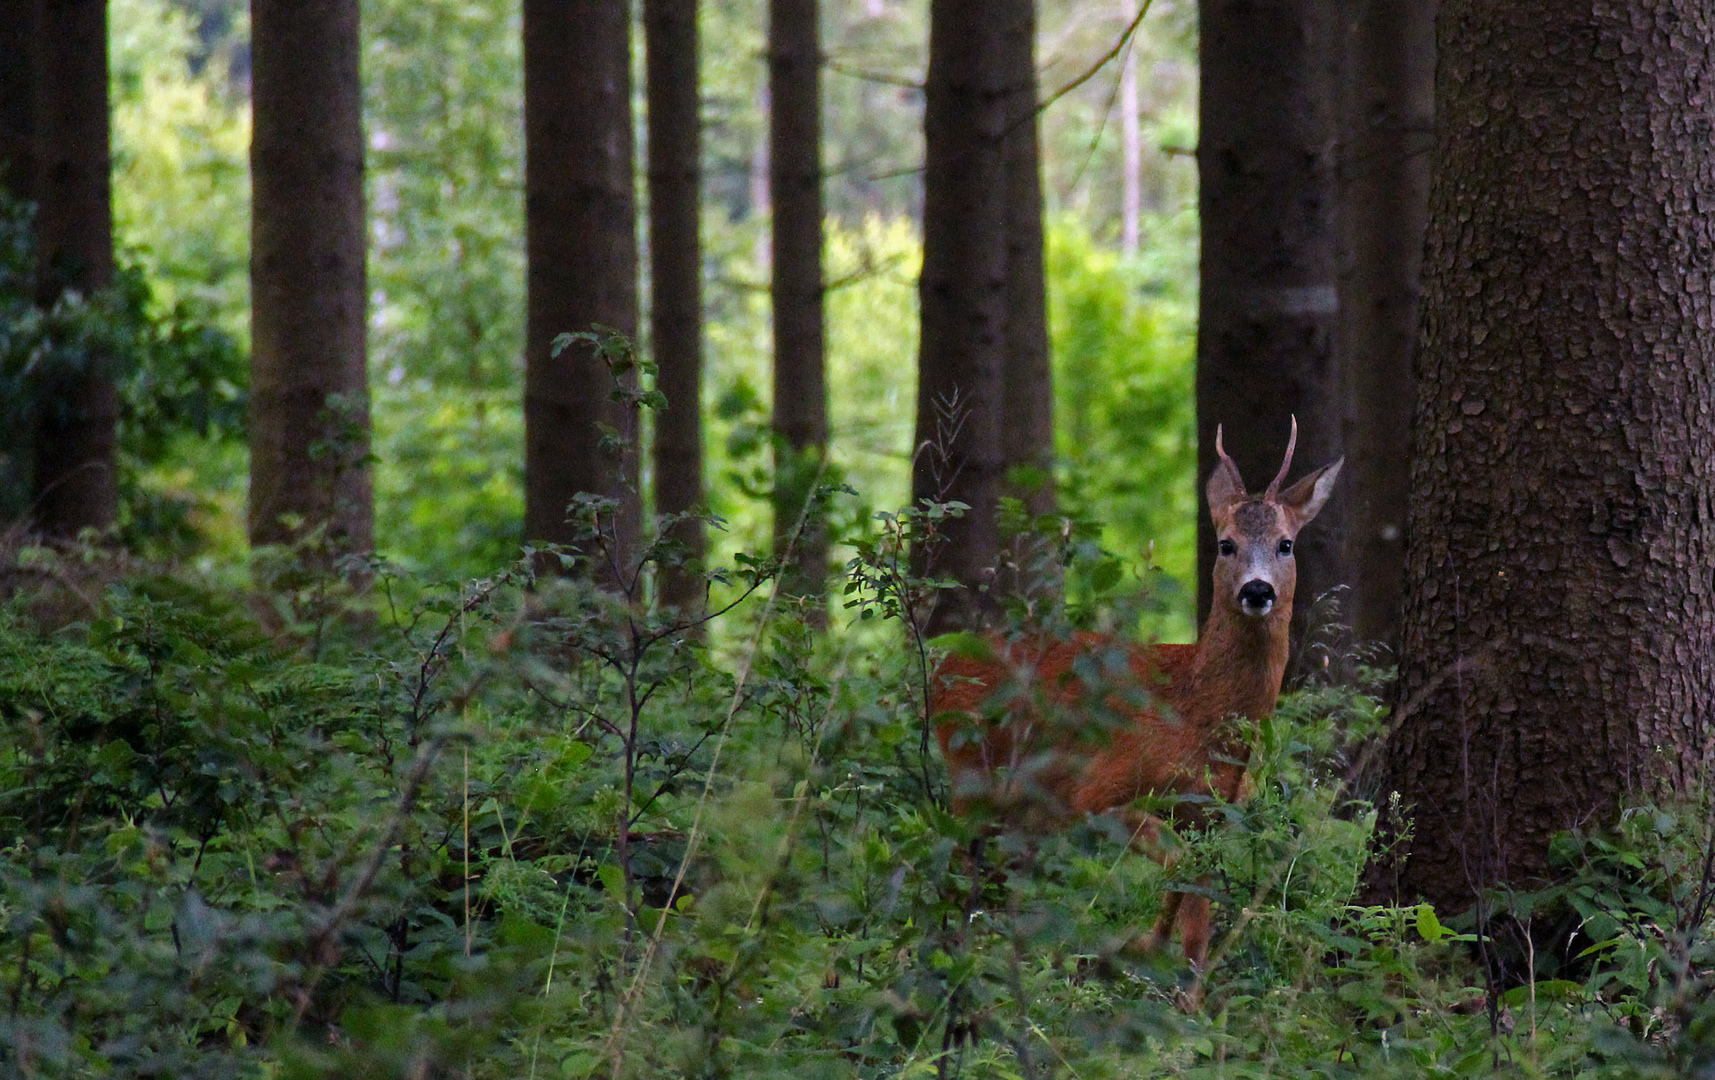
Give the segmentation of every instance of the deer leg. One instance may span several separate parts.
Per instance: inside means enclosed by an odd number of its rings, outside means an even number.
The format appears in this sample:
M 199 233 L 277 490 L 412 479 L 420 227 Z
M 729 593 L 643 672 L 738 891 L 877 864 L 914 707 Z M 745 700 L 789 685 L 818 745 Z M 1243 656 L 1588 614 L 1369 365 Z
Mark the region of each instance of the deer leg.
M 1129 949 L 1150 954 L 1165 949 L 1170 945 L 1177 924 L 1184 956 L 1199 986 L 1205 969 L 1212 934 L 1211 903 L 1207 895 L 1173 891 L 1164 894 L 1162 907 L 1153 930 L 1132 942 Z M 1178 851 L 1165 849 L 1161 842 L 1164 822 L 1154 815 L 1132 812 L 1125 815 L 1125 819 L 1132 829 L 1132 846 L 1170 870 L 1178 860 Z M 1207 878 L 1199 878 L 1197 884 L 1206 887 L 1209 883 Z
M 1202 1006 L 1209 948 L 1211 939 L 1211 901 L 1207 896 L 1196 894 L 1180 894 L 1184 897 L 1179 917 L 1183 951 L 1192 975 L 1191 984 L 1181 991 L 1180 1006 L 1184 1011 L 1193 1012 L 1200 1010 Z M 1200 878 L 1198 884 L 1207 886 L 1208 878 Z
M 1178 852 L 1167 849 L 1162 843 L 1163 821 L 1157 816 L 1134 810 L 1121 811 L 1121 818 L 1131 830 L 1131 847 L 1169 869 L 1177 862 Z M 1134 938 L 1127 946 L 1127 951 L 1139 953 L 1153 953 L 1164 949 L 1171 944 L 1175 922 L 1179 920 L 1185 894 L 1170 891 L 1164 895 L 1162 908 L 1154 928 L 1148 933 Z
M 1211 902 L 1207 896 L 1195 894 L 1175 894 L 1182 898 L 1179 908 L 1179 921 L 1184 955 L 1190 966 L 1200 978 L 1205 969 L 1211 937 Z M 1207 885 L 1206 879 L 1200 879 L 1198 885 Z
M 1171 944 L 1175 923 L 1180 921 L 1185 894 L 1171 891 L 1164 894 L 1162 908 L 1154 928 L 1145 940 L 1150 951 L 1164 950 Z

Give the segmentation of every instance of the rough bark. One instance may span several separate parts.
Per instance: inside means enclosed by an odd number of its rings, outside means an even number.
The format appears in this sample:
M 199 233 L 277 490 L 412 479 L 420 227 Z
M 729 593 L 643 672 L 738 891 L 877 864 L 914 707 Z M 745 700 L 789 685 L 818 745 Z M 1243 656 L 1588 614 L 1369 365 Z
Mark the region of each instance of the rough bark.
M 824 342 L 823 209 L 820 140 L 820 63 L 819 4 L 814 0 L 771 0 L 769 7 L 770 138 L 769 183 L 772 211 L 771 280 L 774 324 L 773 425 L 777 443 L 774 537 L 777 550 L 787 556 L 782 585 L 789 595 L 821 598 L 826 588 L 828 546 L 825 517 L 811 500 L 825 466 L 828 437 Z
M 114 272 L 110 173 L 106 0 L 42 0 L 34 85 L 37 301 L 46 308 L 68 291 L 86 295 L 111 284 Z M 116 449 L 118 403 L 109 357 L 94 356 L 84 369 L 53 374 L 45 388 L 35 432 L 33 518 L 47 534 L 69 538 L 85 527 L 104 528 L 112 523 L 117 512 Z
M 1200 88 L 1199 199 L 1202 236 L 1196 382 L 1200 476 L 1209 476 L 1217 462 L 1214 447 L 1217 424 L 1224 428 L 1224 446 L 1245 476 L 1272 476 L 1278 468 L 1293 414 L 1299 421 L 1298 462 L 1319 466 L 1341 455 L 1342 414 L 1333 343 L 1338 315 L 1334 147 L 1339 41 L 1331 0 L 1208 0 L 1200 8 Z M 1318 596 L 1339 583 L 1339 495 L 1318 526 L 1297 548 L 1299 583 L 1295 619 L 1299 633 Z M 1208 613 L 1215 538 L 1205 503 L 1199 515 L 1199 623 Z
M 523 32 L 526 153 L 525 201 L 527 262 L 525 523 L 528 539 L 572 544 L 579 527 L 567 521 L 567 507 L 579 492 L 613 499 L 618 509 L 607 526 L 606 554 L 587 548 L 596 574 L 616 584 L 628 571 L 639 533 L 637 408 L 612 396 L 615 384 L 606 364 L 588 343 L 578 342 L 553 357 L 552 342 L 560 333 L 614 330 L 635 338 L 638 316 L 629 5 L 595 0 L 525 0 Z
M 1009 117 L 1004 26 L 983 0 L 932 0 L 930 11 L 930 49 L 925 102 L 924 258 L 919 287 L 921 314 L 919 381 L 913 474 L 913 500 L 959 501 L 970 507 L 962 517 L 945 521 L 939 538 L 912 553 L 916 571 L 949 577 L 962 587 L 945 595 L 930 619 L 932 630 L 980 621 L 999 552 L 998 505 L 1005 465 L 1001 435 L 1008 292 L 1007 255 L 1007 171 L 1002 144 Z
M 704 504 L 701 411 L 702 324 L 700 216 L 700 139 L 697 0 L 644 0 L 643 15 L 647 60 L 648 183 L 651 293 L 650 334 L 657 368 L 656 385 L 668 404 L 654 415 L 655 510 L 660 515 L 684 514 Z M 659 602 L 689 612 L 702 608 L 707 588 L 700 575 L 669 566 L 658 575 Z M 687 560 L 700 564 L 706 549 L 702 521 L 690 518 L 674 526 L 671 536 L 684 546 Z
M 1007 293 L 1005 306 L 1002 415 L 1000 423 L 1007 496 L 1018 498 L 1032 518 L 1055 511 L 1053 401 L 1044 258 L 1043 198 L 1039 144 L 1037 82 L 1035 72 L 1036 9 L 1034 0 L 1004 0 L 994 4 L 993 18 L 1003 23 L 1003 76 L 1009 88 L 1009 118 L 1003 151 L 1007 193 L 1006 252 Z M 1001 586 L 1024 595 L 1054 586 L 1053 556 L 1028 536 L 1012 546 L 1010 559 L 1016 570 Z
M 1380 868 L 1371 884 L 1456 909 L 1492 881 L 1523 884 L 1546 873 L 1548 840 L 1557 829 L 1600 821 L 1637 787 L 1706 783 L 1715 692 L 1715 380 L 1715 224 L 1715 17 L 1703 0 L 1646 0 L 1626 5 L 1569 6 L 1546 0 L 1443 0 L 1438 20 L 1437 129 L 1410 494 L 1400 694 L 1384 789 L 1398 792 L 1416 827 L 1404 865 Z
M 1345 559 L 1351 588 L 1343 612 L 1357 640 L 1397 650 L 1404 572 L 1404 537 L 1420 268 L 1428 210 L 1430 159 L 1433 142 L 1434 0 L 1360 0 L 1346 7 L 1347 63 L 1341 126 L 1341 265 L 1339 339 L 1348 410 L 1345 439 L 1348 468 Z

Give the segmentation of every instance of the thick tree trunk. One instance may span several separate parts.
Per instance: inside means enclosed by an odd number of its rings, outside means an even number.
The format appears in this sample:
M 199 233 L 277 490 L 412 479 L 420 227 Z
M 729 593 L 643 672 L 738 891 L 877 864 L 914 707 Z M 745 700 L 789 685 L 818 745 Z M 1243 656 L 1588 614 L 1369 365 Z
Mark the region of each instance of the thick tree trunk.
M 0 0 L 0 189 L 14 199 L 29 200 L 34 198 L 35 170 L 35 75 L 40 38 L 41 0 Z
M 1349 411 L 1345 439 L 1348 468 L 1345 559 L 1351 587 L 1343 612 L 1357 640 L 1397 649 L 1404 571 L 1404 536 L 1420 270 L 1427 219 L 1434 90 L 1434 0 L 1357 0 L 1347 11 L 1347 58 L 1341 142 L 1342 299 L 1339 332 Z
M 970 507 L 961 518 L 945 520 L 938 538 L 913 552 L 916 572 L 950 577 L 962 587 L 945 596 L 930 619 L 932 631 L 980 621 L 999 554 L 998 506 L 1005 464 L 1001 434 L 1008 299 L 1007 226 L 1010 204 L 1002 142 L 1010 116 L 1005 27 L 983 0 L 931 0 L 929 61 L 925 103 L 924 258 L 920 281 L 921 324 L 918 403 L 913 472 L 913 500 L 958 501 Z
M 114 272 L 110 173 L 106 0 L 42 0 L 35 66 L 35 182 L 38 303 L 49 308 L 67 291 L 88 295 L 111 284 Z M 117 512 L 116 457 L 118 401 L 108 357 L 93 357 L 85 370 L 55 373 L 45 391 L 35 433 L 34 520 L 49 535 L 69 537 L 86 527 L 110 526 Z
M 1019 499 L 1028 515 L 1036 517 L 1053 513 L 1056 507 L 1054 472 L 1053 386 L 1047 316 L 1042 189 L 1035 72 L 1036 0 L 1003 0 L 994 4 L 993 18 L 1003 22 L 1005 78 L 1009 88 L 1009 118 L 1004 147 L 1007 199 L 1007 297 L 1005 305 L 1002 418 L 1000 422 L 1007 495 Z M 1027 595 L 1056 586 L 1052 555 L 1028 536 L 1023 543 L 1011 543 L 1012 580 L 1000 583 L 1008 590 Z
M 1415 823 L 1407 859 L 1374 875 L 1378 889 L 1461 908 L 1482 885 L 1540 878 L 1554 831 L 1603 819 L 1640 786 L 1706 784 L 1715 686 L 1715 342 L 1714 148 L 1715 20 L 1703 0 L 1578 7 L 1545 0 L 1443 0 L 1438 22 L 1437 130 L 1409 507 L 1400 699 L 1385 775 Z
M 1201 477 L 1214 471 L 1216 425 L 1224 428 L 1224 446 L 1246 478 L 1272 476 L 1278 466 L 1294 414 L 1299 423 L 1298 461 L 1321 464 L 1340 456 L 1343 414 L 1334 359 L 1337 301 L 1334 143 L 1339 37 L 1331 0 L 1208 0 L 1200 7 L 1200 89 L 1199 198 L 1202 240 L 1196 389 Z M 1321 522 L 1298 546 L 1298 598 L 1294 619 L 1300 630 L 1317 597 L 1339 583 L 1339 495 Z M 1198 572 L 1199 624 L 1208 612 L 1215 539 L 1206 506 L 1200 503 Z
M 595 0 L 526 0 L 524 7 L 527 295 L 525 416 L 526 438 L 526 537 L 571 544 L 579 527 L 567 521 L 567 507 L 579 492 L 613 499 L 618 510 L 605 525 L 607 553 L 588 550 L 595 575 L 617 585 L 629 573 L 639 534 L 637 408 L 612 398 L 615 382 L 595 349 L 580 341 L 553 357 L 551 344 L 559 333 L 613 330 L 634 338 L 638 323 L 629 5 Z
M 647 57 L 648 172 L 652 343 L 657 366 L 656 385 L 668 404 L 654 415 L 655 510 L 660 516 L 685 513 L 704 504 L 701 415 L 702 303 L 701 299 L 699 49 L 696 0 L 644 0 L 643 15 Z M 658 601 L 688 613 L 702 608 L 707 590 L 701 575 L 670 566 L 658 575 Z M 688 518 L 671 531 L 691 563 L 701 563 L 706 550 L 702 521 Z
M 249 530 L 253 545 L 286 543 L 325 525 L 329 553 L 368 551 L 373 545 L 373 501 L 368 455 L 369 417 L 366 371 L 366 246 L 358 0 L 253 0 L 252 289 L 251 476 Z
M 774 331 L 773 425 L 777 441 L 774 536 L 777 550 L 788 554 L 782 585 L 789 595 L 820 598 L 826 590 L 828 546 L 825 517 L 811 501 L 826 460 L 828 433 L 824 351 L 823 212 L 820 141 L 820 63 L 819 4 L 814 0 L 769 0 L 770 190 L 772 205 L 772 288 Z

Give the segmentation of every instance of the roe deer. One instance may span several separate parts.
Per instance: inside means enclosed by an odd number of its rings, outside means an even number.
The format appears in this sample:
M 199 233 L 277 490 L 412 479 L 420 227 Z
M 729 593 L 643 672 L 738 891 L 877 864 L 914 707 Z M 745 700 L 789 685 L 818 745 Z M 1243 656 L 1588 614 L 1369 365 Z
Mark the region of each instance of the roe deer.
M 1134 843 L 1165 863 L 1158 845 L 1160 821 L 1130 805 L 1145 795 L 1241 798 L 1249 748 L 1228 721 L 1235 717 L 1259 719 L 1273 712 L 1283 679 L 1296 578 L 1293 541 L 1328 499 L 1344 458 L 1318 469 L 1282 493 L 1298 433 L 1296 419 L 1280 471 L 1261 495 L 1248 495 L 1238 470 L 1215 437 L 1219 461 L 1206 489 L 1218 540 L 1211 611 L 1196 645 L 1143 645 L 1086 633 L 1070 641 L 998 643 L 990 657 L 951 656 L 938 667 L 930 703 L 942 751 L 948 763 L 957 809 L 981 801 L 1007 816 L 1064 821 L 1069 816 L 1118 810 L 1134 829 Z M 1199 894 L 1168 893 L 1154 931 L 1143 944 L 1165 946 L 1178 923 L 1186 959 L 1199 975 L 1206 961 L 1210 935 L 1209 899 Z M 1182 823 L 1198 823 L 1205 800 L 1180 800 L 1169 816 Z

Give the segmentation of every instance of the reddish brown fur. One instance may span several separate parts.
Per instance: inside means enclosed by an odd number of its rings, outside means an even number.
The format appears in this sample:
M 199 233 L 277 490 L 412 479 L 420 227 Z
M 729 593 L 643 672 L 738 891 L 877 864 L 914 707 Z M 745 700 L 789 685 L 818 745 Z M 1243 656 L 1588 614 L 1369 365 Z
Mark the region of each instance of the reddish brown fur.
M 1242 798 L 1248 749 L 1232 719 L 1260 719 L 1274 710 L 1285 668 L 1296 571 L 1288 554 L 1271 555 L 1316 514 L 1331 489 L 1340 461 L 1319 470 L 1282 495 L 1276 492 L 1292 458 L 1290 445 L 1281 473 L 1261 496 L 1249 496 L 1225 453 L 1208 487 L 1217 534 L 1235 549 L 1215 562 L 1213 607 L 1197 645 L 1142 645 L 1087 633 L 1069 641 L 990 641 L 992 656 L 951 656 L 938 667 L 932 698 L 937 734 L 952 777 L 956 807 L 965 810 L 980 802 L 1021 824 L 1050 825 L 1074 815 L 1118 810 L 1133 827 L 1141 846 L 1158 858 L 1159 821 L 1130 807 L 1141 796 L 1210 795 L 1232 802 Z M 1210 932 L 1208 899 L 1197 894 L 1168 895 L 1150 945 L 1165 943 L 1178 923 L 1186 957 L 1198 971 L 1205 964 Z M 1254 580 L 1267 580 L 1276 596 L 1266 615 L 1246 614 L 1239 590 Z M 1110 668 L 1088 683 L 1073 670 L 1083 656 Z M 1184 824 L 1199 817 L 1199 801 L 1179 803 L 1171 816 Z M 1101 693 L 1108 709 L 1092 710 L 1085 705 L 1091 690 Z

